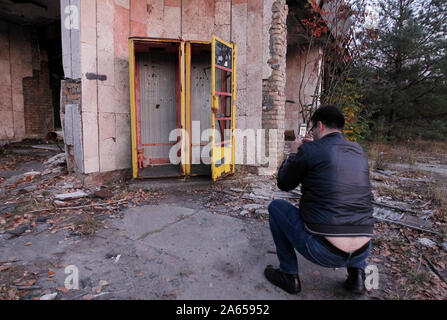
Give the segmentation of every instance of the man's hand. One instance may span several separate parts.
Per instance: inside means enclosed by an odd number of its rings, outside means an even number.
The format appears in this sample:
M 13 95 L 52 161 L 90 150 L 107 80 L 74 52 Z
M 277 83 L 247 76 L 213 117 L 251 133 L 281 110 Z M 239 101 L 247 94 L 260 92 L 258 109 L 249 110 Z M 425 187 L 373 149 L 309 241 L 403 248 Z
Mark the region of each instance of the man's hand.
M 307 133 L 303 140 L 303 142 L 310 142 L 314 141 L 313 136 L 311 133 Z
M 298 148 L 303 144 L 303 139 L 299 137 L 297 137 L 291 144 L 291 153 L 296 153 L 298 152 Z
M 291 147 L 291 153 L 297 153 L 299 148 L 303 143 L 307 142 L 311 142 L 313 141 L 313 137 L 311 135 L 307 134 L 306 135 L 304 138 L 299 137 L 299 136 L 292 142 Z

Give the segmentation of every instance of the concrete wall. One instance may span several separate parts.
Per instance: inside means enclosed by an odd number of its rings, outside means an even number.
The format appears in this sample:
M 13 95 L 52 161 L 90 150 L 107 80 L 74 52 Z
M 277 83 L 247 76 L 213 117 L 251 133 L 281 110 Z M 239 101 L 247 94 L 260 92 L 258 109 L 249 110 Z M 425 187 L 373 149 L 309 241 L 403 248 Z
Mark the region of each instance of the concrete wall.
M 100 0 L 96 1 L 81 1 L 81 50 L 82 116 L 84 163 L 84 173 L 113 171 L 119 169 L 130 168 L 131 161 L 130 118 L 127 39 L 132 29 L 135 35 L 141 35 L 141 29 L 137 18 L 142 8 L 134 8 L 134 13 L 130 17 L 129 1 Z M 106 80 L 102 81 L 94 78 L 87 79 L 86 73 L 106 76 Z
M 0 24 L 0 140 L 9 141 L 15 141 L 20 140 L 26 137 L 33 137 L 32 133 L 27 135 L 25 128 L 24 78 L 33 77 L 33 58 L 31 30 L 21 26 L 8 23 L 2 21 Z M 29 110 L 28 123 L 31 129 L 34 128 L 33 124 L 38 124 L 40 117 L 39 110 Z M 35 57 L 34 62 L 38 65 L 34 69 L 40 70 L 40 64 L 41 60 L 45 60 L 45 54 Z M 35 92 L 36 96 L 45 95 L 43 92 Z M 28 84 L 27 88 L 32 91 L 32 84 Z M 33 97 L 29 94 L 30 104 Z M 52 120 L 52 112 L 50 118 Z
M 213 33 L 227 41 L 235 41 L 238 46 L 237 81 L 237 116 L 236 127 L 241 128 L 262 128 L 262 84 L 263 42 L 262 33 L 264 4 L 262 0 L 90 0 L 81 2 L 80 17 L 80 41 L 82 96 L 82 114 L 84 165 L 84 173 L 104 172 L 131 167 L 131 146 L 128 65 L 128 45 L 127 40 L 129 36 L 156 37 L 190 40 L 210 40 Z M 106 80 L 87 79 L 87 73 L 106 76 Z
M 319 75 L 321 70 L 321 51 L 317 48 L 313 48 L 308 51 L 307 48 L 299 48 L 296 46 L 289 46 L 287 53 L 286 78 L 286 85 L 285 92 L 287 100 L 293 101 L 296 103 L 287 102 L 285 105 L 285 130 L 297 130 L 299 123 L 303 121 L 300 111 L 305 106 L 312 103 L 313 97 L 320 89 Z

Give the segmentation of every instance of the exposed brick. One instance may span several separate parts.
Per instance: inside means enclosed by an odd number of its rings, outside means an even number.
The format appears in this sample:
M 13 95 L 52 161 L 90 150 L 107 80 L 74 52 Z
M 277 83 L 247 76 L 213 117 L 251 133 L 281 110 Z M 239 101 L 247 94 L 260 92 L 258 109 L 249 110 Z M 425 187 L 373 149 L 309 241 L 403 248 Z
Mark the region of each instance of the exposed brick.
M 270 36 L 270 52 L 271 56 L 268 60 L 268 64 L 272 70 L 268 79 L 263 80 L 263 103 L 262 126 L 266 129 L 277 129 L 276 134 L 275 141 L 266 140 L 265 149 L 275 153 L 275 164 L 270 163 L 269 166 L 275 165 L 278 166 L 281 162 L 283 157 L 284 141 L 284 121 L 285 109 L 286 55 L 286 46 L 287 26 L 285 22 L 288 14 L 288 8 L 285 0 L 276 0 L 272 6 L 272 19 L 271 26 L 269 30 Z M 270 144 L 275 147 L 269 150 Z
M 48 64 L 45 62 L 41 62 L 41 71 L 33 70 L 33 77 L 28 77 L 23 79 L 23 92 L 24 100 L 25 122 L 25 126 L 26 134 L 38 137 L 44 137 L 48 131 L 52 131 L 54 129 L 53 116 L 53 112 L 52 93 L 49 81 L 49 75 Z

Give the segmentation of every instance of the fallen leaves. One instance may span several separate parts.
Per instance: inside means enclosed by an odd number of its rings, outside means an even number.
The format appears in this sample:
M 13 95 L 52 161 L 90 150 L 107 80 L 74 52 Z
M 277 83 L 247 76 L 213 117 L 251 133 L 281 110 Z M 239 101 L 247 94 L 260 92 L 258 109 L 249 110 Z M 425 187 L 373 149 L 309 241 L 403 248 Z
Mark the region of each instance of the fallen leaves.
M 447 299 L 447 285 L 432 271 L 422 255 L 428 255 L 431 261 L 445 272 L 445 259 L 447 255 L 437 246 L 427 247 L 417 242 L 424 234 L 421 232 L 407 228 L 398 228 L 378 222 L 376 225 L 376 237 L 373 241 L 373 252 L 368 259 L 369 264 L 376 264 L 383 267 L 380 270 L 385 273 L 388 280 L 387 286 L 387 290 L 380 290 L 386 299 Z M 433 238 L 434 243 L 443 240 Z
M 109 283 L 109 282 L 105 280 L 100 280 L 98 286 L 97 286 L 91 289 L 98 294 L 102 291 L 102 288 L 110 284 Z
M 56 291 L 59 291 L 63 293 L 67 293 L 69 290 L 67 288 L 63 287 L 58 287 L 57 286 Z
M 18 283 L 17 285 L 19 286 L 26 287 L 33 286 L 36 282 L 36 280 L 34 279 L 29 279 L 31 280 L 26 280 Z
M 7 270 L 11 267 L 12 264 L 10 263 L 6 263 L 8 264 L 0 265 L 0 272 Z
M 31 291 L 35 289 L 40 289 L 40 287 L 35 285 L 37 278 L 35 273 L 30 272 L 26 271 L 24 266 L 14 264 L 14 262 L 19 261 L 14 258 L 10 258 L 8 262 L 0 262 L 0 270 L 2 270 L 0 273 L 0 300 L 16 300 L 20 299 Z
M 8 291 L 8 295 L 9 299 L 13 300 L 17 300 L 18 298 L 17 296 L 18 290 L 14 288 L 12 289 L 11 289 Z

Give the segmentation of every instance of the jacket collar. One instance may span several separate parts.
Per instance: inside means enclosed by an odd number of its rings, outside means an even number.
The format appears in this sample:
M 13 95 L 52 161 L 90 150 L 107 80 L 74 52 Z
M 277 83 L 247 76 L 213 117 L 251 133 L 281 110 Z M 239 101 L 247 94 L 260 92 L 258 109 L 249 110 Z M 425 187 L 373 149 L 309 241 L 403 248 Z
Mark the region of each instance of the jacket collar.
M 341 132 L 334 132 L 330 133 L 326 135 L 322 138 L 320 139 L 333 138 L 344 138 Z

